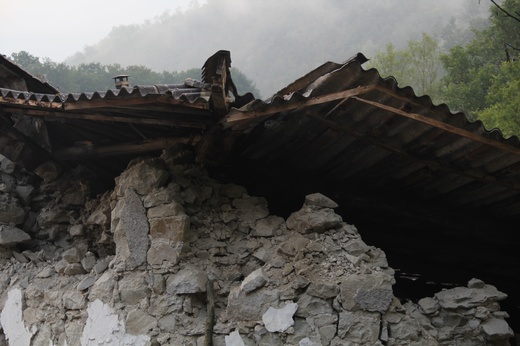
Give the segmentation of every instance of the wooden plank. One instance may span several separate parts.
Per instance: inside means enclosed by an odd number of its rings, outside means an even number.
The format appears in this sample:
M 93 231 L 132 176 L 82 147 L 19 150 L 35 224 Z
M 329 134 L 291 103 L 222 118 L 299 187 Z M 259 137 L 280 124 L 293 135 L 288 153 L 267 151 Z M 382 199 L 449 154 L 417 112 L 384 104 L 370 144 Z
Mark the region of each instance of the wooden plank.
M 256 110 L 242 111 L 235 109 L 231 110 L 223 120 L 224 126 L 229 127 L 237 123 L 253 119 L 256 119 L 270 116 L 274 114 L 321 104 L 333 101 L 351 98 L 355 96 L 364 94 L 377 89 L 377 86 L 364 86 L 343 91 L 314 97 L 300 102 L 288 102 L 281 105 L 275 106 L 266 105 L 265 109 Z
M 44 108 L 61 109 L 62 107 L 62 102 L 48 102 L 32 100 L 20 99 L 11 98 L 7 97 L 0 96 L 0 105 L 7 106 L 16 106 L 18 105 L 26 107 Z
M 194 103 L 192 104 L 183 100 L 163 96 L 149 97 L 125 98 L 123 97 L 115 99 L 108 99 L 90 100 L 70 102 L 63 102 L 63 110 L 83 110 L 99 108 L 124 107 L 139 105 L 144 105 L 160 103 L 174 105 L 178 105 L 191 108 L 196 108 L 207 109 L 208 105 L 204 103 Z
M 97 146 L 93 145 L 89 146 L 82 146 L 60 149 L 53 152 L 53 156 L 60 160 L 67 160 L 91 157 L 106 157 L 133 154 L 137 154 L 164 149 L 172 146 L 176 144 L 196 144 L 200 139 L 200 135 L 190 137 L 164 138 L 158 138 L 137 143 L 129 143 L 106 146 Z
M 363 140 L 395 153 L 403 157 L 432 168 L 441 170 L 472 179 L 505 187 L 517 190 L 520 190 L 520 183 L 514 181 L 502 180 L 485 172 L 474 169 L 470 170 L 461 170 L 444 164 L 434 160 L 423 159 L 403 150 L 403 148 L 397 147 L 381 141 L 377 139 L 358 132 L 350 127 L 342 125 L 316 115 L 307 112 L 306 115 L 318 121 L 325 123 L 333 129 L 341 133 L 345 133 Z M 326 173 L 333 176 L 336 169 Z
M 443 122 L 417 113 L 410 113 L 373 101 L 353 96 L 352 98 L 356 100 L 393 113 L 402 116 L 427 124 L 451 133 L 500 149 L 520 156 L 520 148 L 514 147 L 510 145 L 481 135 Z
M 32 171 L 42 163 L 51 160 L 49 153 L 14 128 L 9 119 L 2 114 L 0 117 L 0 153 L 4 156 L 28 170 Z
M 132 116 L 112 116 L 100 114 L 88 113 L 78 113 L 64 112 L 40 110 L 28 109 L 4 108 L 4 112 L 11 113 L 22 113 L 26 115 L 43 118 L 50 121 L 57 119 L 84 120 L 125 123 L 149 125 L 159 125 L 175 127 L 179 127 L 203 129 L 207 128 L 207 125 L 199 122 L 180 121 L 172 119 L 147 118 Z

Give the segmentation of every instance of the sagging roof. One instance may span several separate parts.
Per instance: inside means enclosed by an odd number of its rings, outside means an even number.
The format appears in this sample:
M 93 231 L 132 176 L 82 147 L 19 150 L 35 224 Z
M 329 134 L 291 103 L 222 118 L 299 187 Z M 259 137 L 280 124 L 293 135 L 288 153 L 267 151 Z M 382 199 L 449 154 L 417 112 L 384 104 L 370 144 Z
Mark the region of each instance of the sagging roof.
M 288 86 L 266 101 L 256 100 L 241 108 L 231 110 L 222 121 L 223 126 L 232 130 L 238 136 L 237 154 L 241 157 L 332 181 L 342 186 L 361 187 L 387 194 L 409 194 L 412 199 L 439 203 L 456 208 L 475 211 L 498 218 L 520 218 L 520 143 L 517 137 L 504 138 L 499 130 L 486 130 L 481 121 L 470 122 L 463 113 L 452 114 L 446 105 L 433 105 L 429 96 L 418 97 L 410 87 L 400 88 L 394 78 L 382 79 L 376 69 L 364 70 L 361 66 L 363 61 L 359 56 L 342 64 L 326 63 Z
M 0 54 L 0 86 L 4 88 L 40 93 L 51 93 L 53 94 L 58 92 L 58 90 L 46 82 L 42 81 L 8 59 L 4 55 Z
M 418 97 L 410 87 L 400 88 L 394 78 L 382 79 L 375 69 L 365 70 L 360 66 L 367 59 L 361 54 L 341 64 L 328 62 L 287 86 L 267 100 L 255 99 L 243 106 L 233 102 L 239 98 L 230 75 L 230 56 L 228 51 L 219 51 L 204 64 L 204 82 L 189 80 L 184 84 L 138 86 L 131 88 L 75 94 L 40 93 L 0 88 L 1 130 L 3 134 L 2 154 L 32 169 L 47 159 L 63 161 L 132 155 L 163 148 L 176 143 L 199 145 L 199 157 L 203 163 L 225 164 L 223 158 L 233 156 L 234 160 L 246 159 L 285 168 L 347 186 L 366 187 L 379 192 L 409 194 L 411 198 L 426 199 L 470 210 L 481 210 L 496 217 L 520 219 L 520 144 L 516 137 L 505 139 L 498 130 L 487 131 L 480 122 L 469 122 L 463 113 L 452 114 L 446 105 L 434 106 L 428 96 Z M 20 141 L 27 150 L 19 150 Z M 98 163 L 98 168 L 108 163 Z

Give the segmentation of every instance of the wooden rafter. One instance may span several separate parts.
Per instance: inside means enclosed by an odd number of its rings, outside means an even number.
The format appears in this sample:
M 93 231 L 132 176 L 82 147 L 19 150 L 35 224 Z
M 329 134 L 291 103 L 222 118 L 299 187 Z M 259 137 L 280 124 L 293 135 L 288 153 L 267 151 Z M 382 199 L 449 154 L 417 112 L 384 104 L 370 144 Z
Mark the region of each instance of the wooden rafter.
M 177 144 L 196 144 L 200 139 L 199 135 L 189 137 L 161 138 L 156 138 L 152 140 L 148 140 L 137 143 L 128 143 L 106 146 L 87 145 L 83 146 L 78 146 L 61 149 L 53 152 L 53 156 L 60 160 L 69 160 L 81 158 L 96 157 L 107 157 L 120 155 L 139 154 L 164 149 Z

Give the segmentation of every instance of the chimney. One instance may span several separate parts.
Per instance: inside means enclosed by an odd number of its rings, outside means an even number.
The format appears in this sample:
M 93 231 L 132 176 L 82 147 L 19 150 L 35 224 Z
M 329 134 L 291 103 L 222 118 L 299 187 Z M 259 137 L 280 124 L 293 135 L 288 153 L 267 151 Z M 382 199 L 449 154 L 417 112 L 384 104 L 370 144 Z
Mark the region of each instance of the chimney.
M 128 75 L 119 75 L 111 78 L 115 79 L 114 80 L 116 89 L 120 89 L 123 87 L 129 87 Z

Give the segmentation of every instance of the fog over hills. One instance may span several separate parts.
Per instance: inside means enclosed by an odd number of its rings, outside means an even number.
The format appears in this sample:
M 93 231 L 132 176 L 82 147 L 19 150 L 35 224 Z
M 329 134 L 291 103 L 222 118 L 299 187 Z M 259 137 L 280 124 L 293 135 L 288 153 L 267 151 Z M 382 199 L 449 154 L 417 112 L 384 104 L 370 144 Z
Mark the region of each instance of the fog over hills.
M 361 51 L 369 57 L 389 43 L 393 43 L 397 48 L 404 47 L 410 39 L 420 39 L 423 32 L 445 41 L 453 38 L 447 37 L 467 30 L 473 20 L 487 17 L 488 2 L 473 0 L 439 0 L 435 1 L 417 0 L 379 0 L 375 1 L 357 0 L 324 0 L 308 2 L 293 0 L 254 0 L 250 1 L 232 0 L 210 0 L 200 5 L 195 4 L 184 12 L 167 13 L 141 24 L 131 24 L 115 27 L 106 38 L 66 59 L 67 64 L 77 64 L 86 62 L 117 63 L 124 65 L 144 65 L 158 71 L 184 70 L 201 66 L 208 57 L 220 49 L 231 50 L 233 65 L 252 79 L 265 97 L 269 96 L 303 74 L 327 61 L 341 62 Z M 451 34 L 446 32 L 446 25 L 451 22 L 452 26 Z

